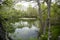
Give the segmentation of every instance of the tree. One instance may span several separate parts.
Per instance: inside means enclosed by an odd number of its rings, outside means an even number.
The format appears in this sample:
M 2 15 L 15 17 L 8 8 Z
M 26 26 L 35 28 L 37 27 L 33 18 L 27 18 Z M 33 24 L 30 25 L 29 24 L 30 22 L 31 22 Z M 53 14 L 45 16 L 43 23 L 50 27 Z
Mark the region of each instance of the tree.
M 40 36 L 43 34 L 43 25 L 42 16 L 41 9 L 41 5 L 40 0 L 37 0 L 38 8 L 38 15 L 39 13 L 38 17 L 40 22 L 39 26 L 40 24 Z M 40 40 L 40 38 L 39 36 L 39 40 Z
M 50 40 L 51 36 L 50 27 L 51 29 L 50 22 L 50 16 L 51 10 L 50 12 L 51 6 L 51 0 L 48 0 L 48 5 L 47 3 L 48 9 L 48 20 L 47 18 L 48 24 L 48 40 Z
M 3 23 L 4 23 L 6 19 L 3 14 L 7 14 L 7 8 L 11 7 L 12 5 L 12 0 L 3 0 L 5 1 L 0 0 L 0 22 L 1 20 L 0 25 L 1 29 L 0 27 L 1 31 L 0 32 L 1 33 L 3 34 L 0 34 L 0 38 L 3 38 L 0 40 L 7 40 L 7 30 L 6 32 L 4 25 L 3 27 Z M 1 21 L 2 20 L 4 21 Z

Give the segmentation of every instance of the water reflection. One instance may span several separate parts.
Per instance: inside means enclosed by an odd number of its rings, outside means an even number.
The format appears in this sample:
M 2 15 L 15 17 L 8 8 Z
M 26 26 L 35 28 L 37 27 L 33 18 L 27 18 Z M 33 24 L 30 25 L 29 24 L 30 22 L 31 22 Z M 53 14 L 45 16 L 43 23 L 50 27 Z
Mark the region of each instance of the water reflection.
M 31 38 L 37 38 L 38 36 L 38 34 L 39 28 L 34 25 L 32 25 L 31 28 L 24 26 L 26 27 L 19 28 L 17 27 L 15 30 L 15 32 L 10 34 L 10 36 L 11 36 L 13 40 L 21 40 L 19 39 L 25 40 L 29 40 Z M 23 22 L 21 23 L 26 25 L 29 23 L 27 22 Z M 15 25 L 18 25 L 16 26 L 20 25 L 21 24 L 18 24 L 22 22 L 17 23 L 16 21 Z M 25 24 L 25 23 L 26 23 L 27 24 Z M 13 25 L 14 25 L 15 24 L 13 24 Z
M 19 22 L 11 23 L 11 25 L 15 28 L 15 32 L 14 33 L 10 33 L 10 35 L 12 37 L 13 40 L 19 40 L 22 39 L 22 40 L 29 40 L 30 38 L 37 38 L 38 37 L 38 31 L 39 31 L 39 28 L 36 25 L 34 25 L 34 23 L 37 24 L 35 23 L 36 21 L 34 21 L 35 22 L 30 25 L 30 22 L 27 21 L 19 21 Z M 22 28 L 21 26 L 23 26 Z M 30 28 L 29 26 L 31 26 Z M 18 26 L 20 26 L 18 27 Z M 21 27 L 21 28 L 20 27 Z
M 15 28 L 21 27 L 25 27 L 29 26 L 29 23 L 26 21 L 18 21 L 20 22 L 11 23 L 11 25 Z

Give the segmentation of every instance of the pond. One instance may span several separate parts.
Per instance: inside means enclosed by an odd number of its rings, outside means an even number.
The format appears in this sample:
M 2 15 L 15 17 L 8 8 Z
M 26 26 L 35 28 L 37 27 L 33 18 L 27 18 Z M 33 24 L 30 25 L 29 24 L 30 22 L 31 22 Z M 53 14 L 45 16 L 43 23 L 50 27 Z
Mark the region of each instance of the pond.
M 19 39 L 24 40 L 28 40 L 34 38 L 36 38 L 37 40 L 39 33 L 39 28 L 32 24 L 31 27 L 28 27 L 29 23 L 28 25 L 28 22 L 24 21 L 25 22 L 19 21 L 21 22 L 15 22 L 15 24 L 11 23 L 12 24 L 14 28 L 16 28 L 14 32 L 15 33 L 10 33 L 11 38 L 14 40 L 21 40 Z M 20 25 L 21 27 L 21 24 L 25 26 L 21 28 L 17 27 Z

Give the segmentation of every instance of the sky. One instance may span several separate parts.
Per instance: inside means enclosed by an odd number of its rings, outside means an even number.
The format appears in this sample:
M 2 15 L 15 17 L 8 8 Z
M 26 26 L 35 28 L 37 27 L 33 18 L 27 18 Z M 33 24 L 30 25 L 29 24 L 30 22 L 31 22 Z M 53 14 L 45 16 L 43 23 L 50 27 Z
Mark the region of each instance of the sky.
M 18 10 L 22 10 L 26 11 L 29 6 L 29 5 L 34 8 L 35 8 L 39 9 L 38 8 L 37 2 L 33 1 L 25 2 L 27 1 L 20 1 L 22 2 L 17 2 L 14 6 L 15 9 Z M 53 3 L 55 3 L 55 0 L 52 0 Z M 45 5 L 47 5 L 46 2 Z
M 19 2 L 15 4 L 14 8 L 18 10 L 28 10 L 26 9 L 30 6 L 28 5 L 31 5 L 31 7 L 37 8 L 37 3 L 33 1 L 28 2 L 24 1 L 20 2 Z

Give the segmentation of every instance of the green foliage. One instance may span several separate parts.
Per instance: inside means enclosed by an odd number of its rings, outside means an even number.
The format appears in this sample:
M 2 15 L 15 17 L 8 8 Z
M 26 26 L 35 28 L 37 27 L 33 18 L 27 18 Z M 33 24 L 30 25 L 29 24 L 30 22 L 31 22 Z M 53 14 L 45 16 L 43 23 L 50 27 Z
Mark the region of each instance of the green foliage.
M 51 23 L 57 25 L 55 24 L 60 24 L 60 20 L 59 22 L 60 18 L 60 12 L 59 14 L 60 10 L 60 9 L 57 4 L 54 4 L 51 9 Z
M 38 12 L 37 9 L 33 8 L 30 6 L 28 7 L 27 11 L 15 10 L 16 9 L 12 8 L 13 4 L 13 1 L 11 0 L 5 0 L 2 4 L 4 5 L 0 5 L 0 18 L 1 16 L 0 21 L 2 21 L 3 20 L 3 24 L 4 28 L 8 31 L 6 32 L 14 32 L 15 28 L 13 28 L 10 24 L 10 23 L 14 23 L 20 21 L 19 18 L 24 17 L 33 17 L 31 16 L 37 17 L 38 16 Z M 51 7 L 51 24 L 53 25 L 51 25 L 52 39 L 50 40 L 57 40 L 57 39 L 60 34 L 60 30 L 59 32 L 60 28 L 60 6 L 56 4 L 53 4 Z M 47 5 L 46 7 L 43 3 L 41 6 L 42 10 L 44 10 L 43 13 L 43 20 L 44 22 L 47 18 L 47 9 L 46 11 Z M 47 37 L 48 35 L 46 30 L 46 34 L 41 37 L 41 40 L 47 40 Z M 38 39 L 32 38 L 29 40 L 36 40 Z M 3 19 L 7 18 L 9 20 L 7 21 L 6 21 Z M 29 20 L 29 23 L 33 23 L 32 19 L 30 22 Z M 38 17 L 37 20 L 39 20 Z M 34 24 L 35 25 L 38 23 Z M 21 25 L 21 27 L 22 27 L 22 26 Z M 48 30 L 48 27 L 47 28 Z M 20 40 L 20 39 L 19 38 L 19 40 Z
M 60 35 L 60 30 L 59 32 L 60 28 L 60 25 L 56 25 L 54 26 L 51 27 L 52 34 L 52 38 L 53 36 L 52 40 L 57 40 L 59 35 Z M 53 30 L 53 31 L 52 32 L 52 30 Z
M 41 40 L 47 40 L 47 38 L 45 34 L 42 38 L 41 36 Z
M 27 12 L 28 16 L 37 16 L 38 14 L 38 12 L 36 8 L 32 8 L 30 5 L 27 9 Z
M 13 3 L 13 0 L 3 0 L 5 1 L 1 4 L 11 7 Z
M 31 38 L 28 40 L 39 40 L 36 38 Z

